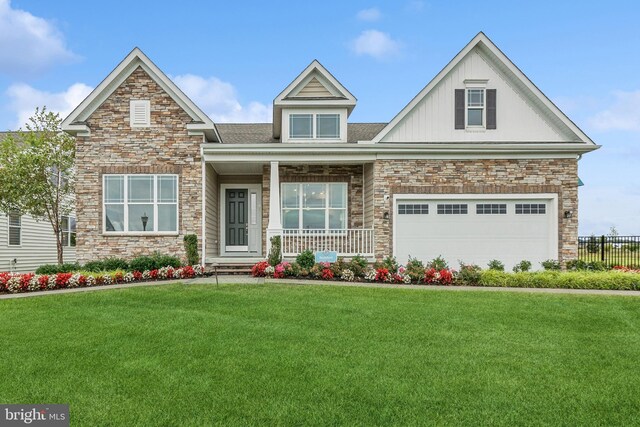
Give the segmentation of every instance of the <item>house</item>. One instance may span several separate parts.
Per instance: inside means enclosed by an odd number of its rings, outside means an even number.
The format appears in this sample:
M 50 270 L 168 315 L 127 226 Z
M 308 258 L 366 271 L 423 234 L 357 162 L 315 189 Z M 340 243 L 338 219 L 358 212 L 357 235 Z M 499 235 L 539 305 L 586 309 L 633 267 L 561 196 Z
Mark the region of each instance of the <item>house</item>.
M 63 122 L 63 129 L 77 137 L 77 196 L 79 261 L 114 255 L 130 257 L 155 250 L 183 255 L 183 234 L 197 233 L 203 262 L 252 261 L 266 257 L 271 237 L 280 235 L 284 257 L 293 257 L 304 249 L 336 251 L 345 258 L 359 254 L 372 259 L 395 255 L 401 263 L 412 257 L 427 260 L 441 255 L 454 265 L 459 261 L 482 264 L 492 259 L 502 260 L 508 267 L 525 258 L 535 264 L 546 259 L 565 261 L 577 257 L 578 159 L 599 147 L 547 98 L 482 32 L 477 35 L 388 123 L 350 123 L 348 118 L 358 102 L 352 93 L 316 60 L 274 98 L 272 124 L 216 124 L 136 47 Z
M 23 272 L 33 272 L 40 266 L 44 264 L 57 264 L 57 257 L 56 238 L 51 225 L 46 219 L 34 218 L 28 215 L 21 215 L 16 212 L 4 213 L 0 212 L 0 272 L 8 271 Z M 76 221 L 74 216 L 62 217 L 62 238 L 64 246 L 63 250 L 64 262 L 74 263 L 76 259 Z M 4 140 L 10 132 L 0 132 L 0 140 Z

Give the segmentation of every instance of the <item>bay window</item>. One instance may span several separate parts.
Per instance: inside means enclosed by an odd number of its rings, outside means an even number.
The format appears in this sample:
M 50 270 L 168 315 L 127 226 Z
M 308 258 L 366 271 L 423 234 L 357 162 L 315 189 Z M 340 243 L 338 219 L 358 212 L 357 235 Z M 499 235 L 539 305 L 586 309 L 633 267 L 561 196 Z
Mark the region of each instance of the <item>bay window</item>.
M 343 230 L 347 228 L 347 183 L 283 183 L 282 188 L 282 220 L 284 229 L 317 230 Z
M 104 200 L 104 232 L 135 233 L 177 233 L 178 205 L 177 199 L 178 195 L 177 183 L 178 179 L 176 175 L 144 175 L 105 175 L 103 188 Z

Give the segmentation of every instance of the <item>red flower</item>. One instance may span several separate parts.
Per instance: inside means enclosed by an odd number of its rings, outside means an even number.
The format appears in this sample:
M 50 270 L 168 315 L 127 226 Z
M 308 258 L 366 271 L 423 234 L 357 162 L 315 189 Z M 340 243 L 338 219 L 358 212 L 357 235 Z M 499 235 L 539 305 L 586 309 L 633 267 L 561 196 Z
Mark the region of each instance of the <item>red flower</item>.
M 138 281 L 142 279 L 142 274 L 141 272 L 136 270 L 137 271 L 133 271 L 133 273 L 132 273 L 135 280 Z
M 113 277 L 114 284 L 115 283 L 122 283 L 124 279 L 124 276 L 122 272 L 116 272 Z
M 270 264 L 266 261 L 261 261 L 257 263 L 252 267 L 251 272 L 252 276 L 257 277 L 264 277 L 265 275 L 265 270 Z
M 39 276 L 38 281 L 41 290 L 43 290 L 47 289 L 48 279 L 49 281 L 49 276 L 47 275 L 46 275 Z
M 330 268 L 326 268 L 325 266 L 322 271 L 322 279 L 327 280 L 332 280 L 334 277 L 334 275 Z
M 376 270 L 375 281 L 378 282 L 384 282 L 388 280 L 389 274 L 389 270 L 386 268 L 380 268 Z
M 156 280 L 158 276 L 158 270 L 156 269 L 152 270 L 149 273 L 151 279 Z
M 56 286 L 59 288 L 63 288 L 67 287 L 69 280 L 72 276 L 72 273 L 58 273 L 56 276 Z
M 195 277 L 196 274 L 194 269 L 190 266 L 186 266 L 181 268 L 181 278 L 191 278 Z

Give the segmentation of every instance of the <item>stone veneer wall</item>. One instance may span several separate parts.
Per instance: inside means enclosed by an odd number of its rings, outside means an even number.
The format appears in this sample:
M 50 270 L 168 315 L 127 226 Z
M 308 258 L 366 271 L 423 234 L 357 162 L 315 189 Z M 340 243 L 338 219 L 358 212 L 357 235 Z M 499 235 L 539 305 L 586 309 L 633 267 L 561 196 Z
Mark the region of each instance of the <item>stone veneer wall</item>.
M 186 125 L 192 121 L 176 102 L 139 67 L 127 78 L 87 120 L 92 135 L 77 138 L 77 180 L 76 195 L 77 217 L 77 247 L 78 261 L 83 262 L 113 256 L 128 258 L 157 251 L 185 258 L 183 235 L 192 233 L 197 234 L 202 254 L 202 175 L 200 151 L 201 136 L 188 136 Z M 149 173 L 170 173 L 179 175 L 179 201 L 178 234 L 169 236 L 110 236 L 103 234 L 102 175 L 112 173 L 142 174 Z M 129 123 L 129 103 L 131 99 L 149 99 L 151 107 L 151 126 L 146 128 L 130 128 Z
M 348 186 L 347 210 L 349 228 L 362 228 L 364 219 L 363 204 L 363 165 L 279 165 L 279 172 L 280 183 L 346 182 Z M 268 248 L 266 234 L 269 218 L 270 171 L 270 166 L 264 166 L 263 171 L 262 189 L 263 209 L 263 253 L 268 255 Z
M 539 159 L 517 160 L 499 159 L 501 160 L 381 160 L 374 163 L 374 216 L 375 256 L 379 259 L 392 254 L 393 194 L 479 194 L 554 193 L 558 194 L 558 207 L 559 257 L 561 262 L 577 258 L 578 216 L 578 180 L 576 159 Z M 570 209 L 573 213 L 572 219 L 565 219 L 563 212 Z M 381 214 L 387 210 L 390 218 L 386 221 Z M 383 201 L 385 194 L 390 196 L 388 202 Z

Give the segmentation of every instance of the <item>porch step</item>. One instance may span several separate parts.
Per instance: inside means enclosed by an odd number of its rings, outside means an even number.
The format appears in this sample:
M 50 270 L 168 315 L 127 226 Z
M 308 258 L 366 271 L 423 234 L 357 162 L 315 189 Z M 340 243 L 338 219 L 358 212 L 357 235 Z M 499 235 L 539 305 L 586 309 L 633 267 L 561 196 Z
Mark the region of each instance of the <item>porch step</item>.
M 205 266 L 205 272 L 210 274 L 214 274 L 217 272 L 218 275 L 251 275 L 251 269 L 254 264 L 252 263 L 212 263 Z

